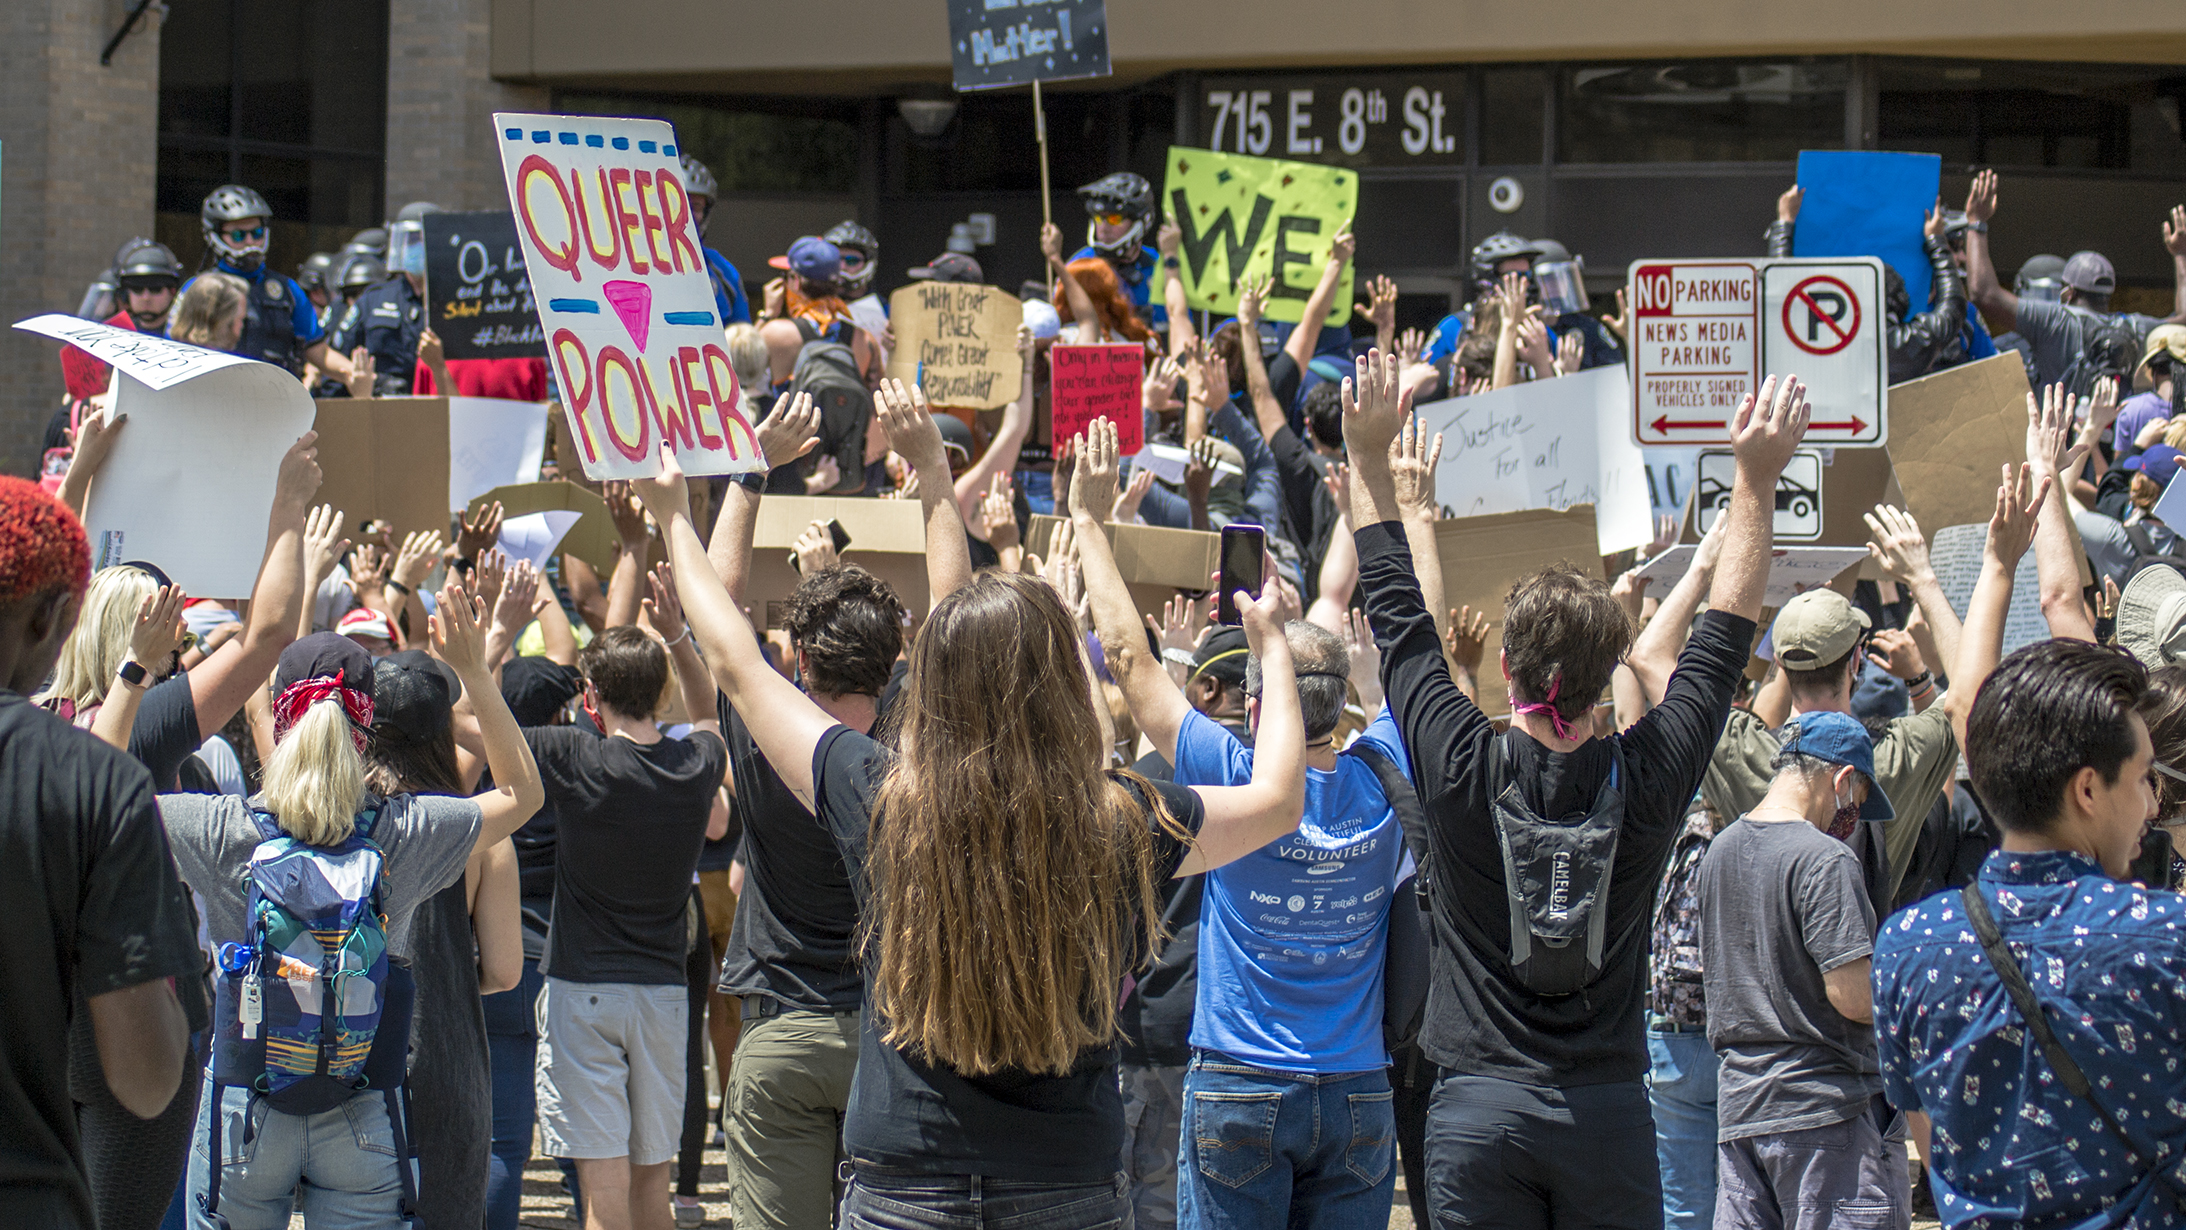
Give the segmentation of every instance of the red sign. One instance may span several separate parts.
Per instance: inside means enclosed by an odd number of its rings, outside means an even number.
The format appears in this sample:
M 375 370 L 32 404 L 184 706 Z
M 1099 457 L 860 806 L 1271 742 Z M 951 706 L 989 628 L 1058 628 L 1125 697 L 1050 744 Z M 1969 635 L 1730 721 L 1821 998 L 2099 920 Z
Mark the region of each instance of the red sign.
M 1094 419 L 1107 419 L 1116 425 L 1120 455 L 1128 457 L 1142 451 L 1144 440 L 1143 408 L 1144 348 L 1137 344 L 1098 344 L 1094 345 L 1057 345 L 1050 349 L 1052 406 L 1052 438 L 1057 446 L 1083 433 Z
M 1791 342 L 1802 351 L 1817 355 L 1831 355 L 1847 347 L 1858 334 L 1861 317 L 1859 298 L 1846 283 L 1833 276 L 1817 275 L 1808 278 L 1793 286 L 1784 299 L 1782 311 L 1784 332 Z

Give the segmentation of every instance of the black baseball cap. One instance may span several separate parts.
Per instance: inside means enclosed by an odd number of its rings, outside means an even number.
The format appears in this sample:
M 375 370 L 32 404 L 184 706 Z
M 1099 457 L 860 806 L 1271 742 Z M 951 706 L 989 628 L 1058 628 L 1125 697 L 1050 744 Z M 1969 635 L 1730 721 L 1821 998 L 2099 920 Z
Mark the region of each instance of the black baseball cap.
M 983 271 L 978 262 L 971 256 L 955 252 L 945 252 L 931 261 L 928 265 L 910 269 L 908 273 L 911 278 L 941 282 L 979 284 L 984 282 Z
M 375 739 L 400 744 L 423 744 L 445 732 L 452 719 L 452 705 L 457 693 L 442 665 L 420 651 L 408 651 L 376 661 L 374 668 L 375 710 L 372 730 Z
M 1195 679 L 1202 675 L 1211 677 L 1229 686 L 1241 688 L 1244 684 L 1249 650 L 1247 638 L 1242 628 L 1219 626 L 1207 635 L 1193 655 L 1190 678 Z
M 560 664 L 539 656 L 520 656 L 509 661 L 502 667 L 501 692 L 519 726 L 543 726 L 552 724 L 555 717 L 581 690 L 580 674 L 576 668 Z

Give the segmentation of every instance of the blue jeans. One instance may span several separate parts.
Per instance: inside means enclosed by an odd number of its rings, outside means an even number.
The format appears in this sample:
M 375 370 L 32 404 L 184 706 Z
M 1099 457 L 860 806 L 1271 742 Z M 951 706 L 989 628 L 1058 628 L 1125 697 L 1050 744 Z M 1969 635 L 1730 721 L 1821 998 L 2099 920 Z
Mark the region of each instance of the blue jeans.
M 360 1092 L 330 1111 L 304 1116 L 275 1112 L 261 1099 L 253 1103 L 248 1088 L 224 1088 L 215 1107 L 209 1073 L 205 1080 L 188 1167 L 190 1225 L 196 1230 L 214 1230 L 198 1201 L 208 1193 L 211 1174 L 210 1115 L 222 1113 L 220 1185 L 217 1210 L 232 1230 L 287 1230 L 299 1181 L 303 1180 L 302 1212 L 311 1230 L 401 1230 L 401 1183 L 391 1125 L 381 1091 Z
M 1120 1171 L 1109 1184 L 1063 1185 L 995 1180 L 976 1176 L 915 1174 L 857 1164 L 847 1190 L 838 1223 L 840 1230 L 1019 1230 L 1110 1230 L 1124 1224 L 1130 1209 L 1128 1180 Z
M 1704 1032 L 1667 1032 L 1650 1029 L 1647 1036 L 1651 1065 L 1648 1082 L 1663 1189 L 1665 1230 L 1707 1230 L 1714 1221 L 1717 1189 L 1717 1096 L 1719 1061 Z
M 486 1230 L 516 1230 L 520 1213 L 523 1175 L 531 1156 L 536 1115 L 534 1076 L 537 1041 L 535 1004 L 544 982 L 536 960 L 526 958 L 518 987 L 482 997 L 492 1078 L 492 1137 L 486 1205 Z
M 1210 1230 L 1309 1224 L 1318 1230 L 1385 1229 L 1390 1219 L 1395 1179 L 1395 1120 L 1386 1068 L 1363 1073 L 1323 1074 L 1274 1071 L 1240 1063 L 1213 1051 L 1197 1051 L 1185 1079 L 1178 1184 L 1178 1226 Z

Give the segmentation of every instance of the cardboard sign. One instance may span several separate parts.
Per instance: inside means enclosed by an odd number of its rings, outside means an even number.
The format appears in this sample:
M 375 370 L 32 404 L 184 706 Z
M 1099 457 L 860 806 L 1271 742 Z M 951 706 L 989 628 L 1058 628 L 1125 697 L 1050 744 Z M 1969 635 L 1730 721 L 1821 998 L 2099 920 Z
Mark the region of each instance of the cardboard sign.
M 465 509 L 478 494 L 505 484 L 536 481 L 545 449 L 549 403 L 489 398 L 453 397 L 446 398 L 449 471 L 448 509 Z
M 491 502 L 500 501 L 504 512 L 503 550 L 529 547 L 527 542 L 510 543 L 509 523 L 537 516 L 543 528 L 561 527 L 549 553 L 572 555 L 587 562 L 603 579 L 611 574 L 619 551 L 619 536 L 603 498 L 575 483 L 560 480 L 506 485 L 480 494 L 463 510 L 466 519 Z M 528 549 L 523 556 L 539 562 Z
M 343 515 L 344 525 L 351 531 L 364 520 L 382 519 L 394 525 L 398 534 L 431 529 L 446 531 L 450 523 L 449 399 L 401 397 L 381 399 L 328 399 L 317 402 L 315 420 L 324 480 L 314 503 L 329 504 Z
M 857 564 L 887 581 L 914 622 L 924 620 L 930 605 L 926 571 L 924 521 L 919 501 L 863 498 L 769 496 L 761 502 L 754 530 L 754 547 L 742 603 L 753 612 L 754 622 L 766 631 L 782 628 L 785 603 L 802 579 L 787 557 L 796 540 L 815 521 L 839 521 L 851 539 L 842 561 Z
M 426 255 L 426 300 L 429 325 L 442 341 L 445 358 L 457 360 L 545 356 L 545 343 L 512 213 L 505 211 L 430 214 L 423 220 Z
M 1095 345 L 1055 345 L 1050 351 L 1051 376 L 1052 439 L 1059 443 L 1078 437 L 1095 419 L 1106 419 L 1116 425 L 1121 456 L 1133 456 L 1142 450 L 1144 439 L 1143 388 L 1145 350 L 1137 344 L 1099 344 Z
M 1015 342 L 1022 319 L 1021 300 L 995 287 L 922 281 L 903 286 L 890 295 L 890 320 L 896 341 L 888 361 L 888 375 L 909 385 L 918 384 L 931 404 L 983 410 L 1001 407 L 1015 400 L 1021 390 L 1023 367 Z
M 1638 334 L 1629 354 L 1633 385 L 1631 433 L 1641 445 L 1728 446 L 1731 421 L 1745 396 L 1758 391 L 1765 375 L 1797 375 L 1807 386 L 1811 416 L 1806 440 L 1812 444 L 1876 446 L 1888 441 L 1887 331 L 1880 261 L 1870 258 L 1829 261 L 1799 259 L 1635 262 L 1630 268 L 1632 313 Z
M 1774 548 L 1764 599 L 1765 607 L 1778 608 L 1800 593 L 1829 586 L 1868 557 L 1864 547 L 1838 547 L 1782 546 Z M 1688 572 L 1698 547 L 1683 543 L 1668 550 L 1641 568 L 1638 575 L 1653 582 L 1648 593 L 1660 599 Z
M 549 355 L 586 475 L 594 479 L 649 477 L 658 472 L 660 443 L 671 443 L 686 474 L 709 475 L 762 471 L 766 466 L 749 425 L 738 411 L 737 377 L 729 360 L 671 126 L 659 120 L 498 113 L 494 116 L 510 199 Z
M 1622 427 L 1629 401 L 1628 377 L 1623 367 L 1601 367 L 1566 376 L 1428 404 L 1417 411 L 1422 429 L 1443 434 L 1443 453 L 1436 477 L 1436 493 L 1448 517 L 1473 517 L 1533 508 L 1564 509 L 1581 503 L 1594 506 L 1600 555 L 1646 545 L 1654 538 L 1644 455 Z
M 1119 573 L 1130 584 L 1200 592 L 1208 590 L 1219 563 L 1220 533 L 1108 522 L 1104 526 Z M 1046 557 L 1055 530 L 1065 518 L 1035 514 L 1027 530 L 1024 543 L 1026 552 Z
M 954 88 L 963 91 L 1023 84 L 1035 81 L 1108 76 L 1110 67 L 1104 0 L 995 0 L 948 0 L 948 7 Z
M 1807 150 L 1799 154 L 1796 180 L 1804 196 L 1793 233 L 1792 254 L 1799 257 L 1877 256 L 1900 272 L 1912 304 L 1926 306 L 1933 274 L 1921 245 L 1925 216 L 1940 195 L 1940 155 L 1875 151 Z
M 1594 578 L 1602 577 L 1593 507 L 1581 504 L 1562 511 L 1530 510 L 1496 515 L 1441 520 L 1434 527 L 1448 607 L 1453 611 L 1464 605 L 1486 614 L 1491 622 L 1480 673 L 1480 708 L 1493 717 L 1509 713 L 1507 693 L 1496 667 L 1501 649 L 1505 598 L 1513 584 L 1548 565 L 1565 563 Z
M 1182 274 L 1190 307 L 1228 315 L 1236 312 L 1240 279 L 1273 275 L 1265 319 L 1296 322 L 1320 277 L 1334 236 L 1357 213 L 1358 179 L 1349 169 L 1171 146 L 1162 197 L 1163 209 L 1180 226 Z M 1346 267 L 1325 325 L 1334 329 L 1347 324 L 1351 316 L 1353 267 Z
M 66 316 L 48 315 L 21 322 L 17 327 L 80 346 L 115 369 L 111 414 L 130 417 L 87 495 L 83 519 L 96 568 L 133 560 L 153 561 L 194 597 L 242 599 L 251 594 L 264 554 L 263 528 L 270 516 L 282 457 L 311 426 L 311 400 L 292 374 L 272 365 Z
M 1954 525 L 1985 525 L 1993 514 L 2001 466 L 2021 462 L 2025 432 L 2026 370 L 2014 351 L 1896 385 L 1891 392 L 1899 423 L 1889 451 L 1910 512 L 1928 533 Z

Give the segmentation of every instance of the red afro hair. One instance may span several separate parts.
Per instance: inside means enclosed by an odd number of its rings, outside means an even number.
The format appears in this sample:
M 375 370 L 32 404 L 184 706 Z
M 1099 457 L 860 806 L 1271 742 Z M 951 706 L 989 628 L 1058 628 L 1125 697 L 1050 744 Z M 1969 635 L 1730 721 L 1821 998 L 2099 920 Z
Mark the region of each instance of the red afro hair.
M 76 516 L 33 482 L 0 475 L 0 606 L 10 606 L 65 586 L 80 595 L 89 584 L 90 556 L 87 534 Z

